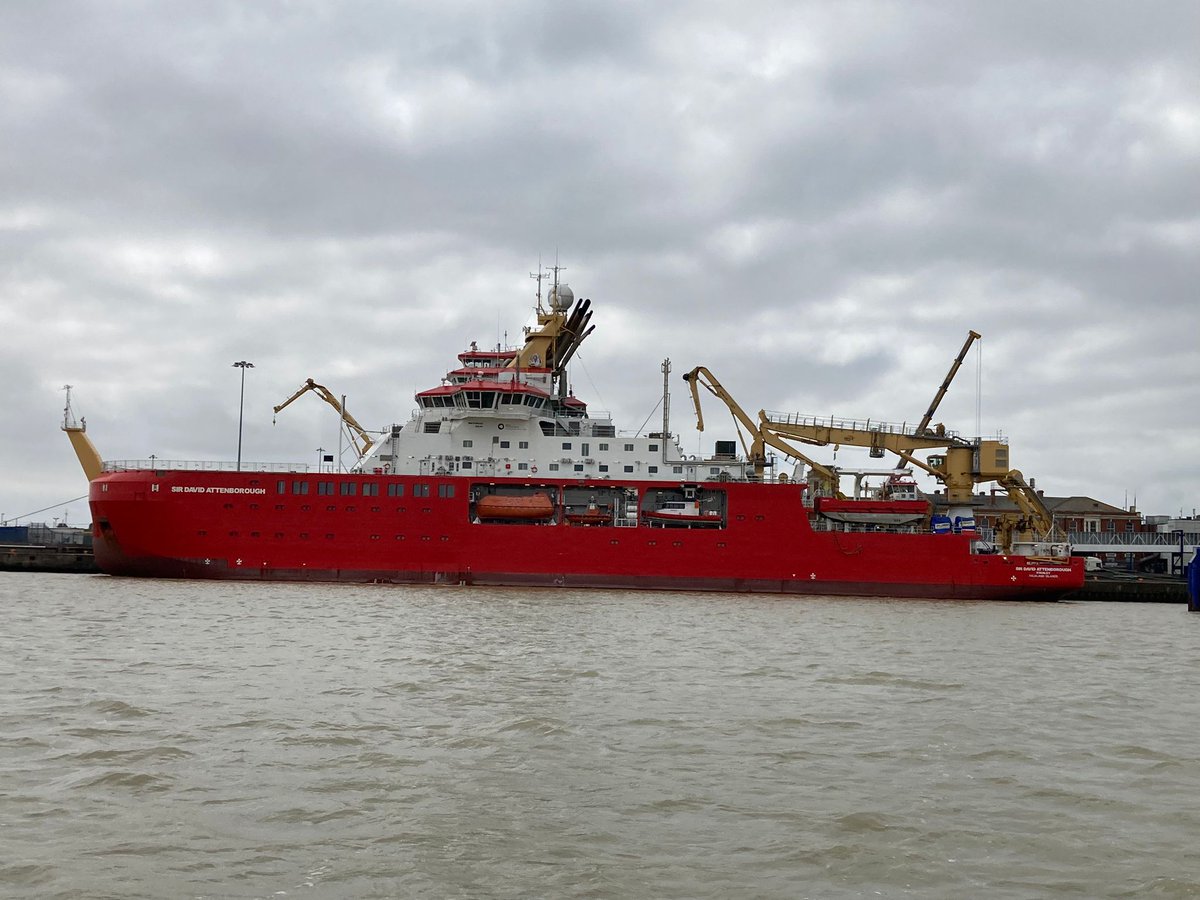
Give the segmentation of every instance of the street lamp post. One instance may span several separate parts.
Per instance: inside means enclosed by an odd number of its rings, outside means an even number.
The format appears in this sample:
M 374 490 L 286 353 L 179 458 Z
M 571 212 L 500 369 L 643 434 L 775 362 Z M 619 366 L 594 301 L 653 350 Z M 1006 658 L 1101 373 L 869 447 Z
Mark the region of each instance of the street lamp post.
M 241 369 L 241 383 L 239 409 L 238 445 L 237 456 L 237 471 L 240 471 L 241 466 L 244 396 L 245 372 L 247 368 L 254 368 L 254 363 L 243 360 L 234 363 L 233 366 Z

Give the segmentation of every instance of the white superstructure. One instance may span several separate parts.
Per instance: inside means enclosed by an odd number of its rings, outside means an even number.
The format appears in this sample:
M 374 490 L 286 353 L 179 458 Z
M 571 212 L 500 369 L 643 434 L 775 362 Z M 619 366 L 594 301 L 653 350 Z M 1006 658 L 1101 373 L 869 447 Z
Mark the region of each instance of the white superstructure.
M 589 414 L 586 403 L 558 389 L 565 374 L 545 364 L 539 353 L 514 350 L 483 351 L 473 346 L 459 355 L 460 366 L 446 374 L 442 385 L 416 394 L 417 407 L 408 423 L 395 427 L 369 449 L 361 464 L 361 470 L 406 474 L 528 478 L 532 477 L 680 481 L 743 479 L 747 474 L 745 462 L 731 459 L 703 460 L 686 458 L 674 437 L 664 432 L 630 436 L 617 432 L 609 413 Z M 563 309 L 541 314 L 543 328 L 527 335 L 526 348 L 544 338 L 548 329 L 568 317 Z M 521 365 L 522 358 L 537 365 Z

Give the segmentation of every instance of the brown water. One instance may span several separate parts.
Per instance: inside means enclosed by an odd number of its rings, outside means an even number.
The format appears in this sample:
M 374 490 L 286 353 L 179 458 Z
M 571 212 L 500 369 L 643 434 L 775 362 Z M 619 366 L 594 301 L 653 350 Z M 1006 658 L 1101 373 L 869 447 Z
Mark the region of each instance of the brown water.
M 0 897 L 888 898 L 1200 897 L 1200 618 L 1178 606 L 1114 604 L 997 604 L 576 591 L 182 583 L 88 576 L 0 575 Z

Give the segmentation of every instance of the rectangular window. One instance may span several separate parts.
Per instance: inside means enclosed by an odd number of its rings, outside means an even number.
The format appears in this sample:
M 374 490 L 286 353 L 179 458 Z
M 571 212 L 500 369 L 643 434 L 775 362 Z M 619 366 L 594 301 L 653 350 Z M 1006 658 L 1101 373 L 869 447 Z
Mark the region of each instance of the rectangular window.
M 635 446 L 631 443 L 625 443 L 624 446 L 624 452 L 633 452 Z
M 303 495 L 308 494 L 308 482 L 297 480 L 292 482 L 292 494 Z
M 657 466 L 648 466 L 648 473 L 655 474 L 659 471 Z
M 650 444 L 648 448 L 649 452 L 657 452 L 659 448 L 658 444 Z
M 590 444 L 585 442 L 581 444 L 581 454 L 586 457 L 590 455 Z
M 577 472 L 581 472 L 584 470 L 584 466 L 581 464 L 575 464 L 573 468 L 575 469 L 573 470 Z
M 550 471 L 559 471 L 559 463 L 551 463 L 547 466 Z
M 334 482 L 323 481 L 318 483 L 318 495 L 334 495 Z
M 424 423 L 424 433 L 431 434 L 436 434 L 440 432 L 441 423 L 439 422 L 428 422 Z
M 286 480 L 278 480 L 277 483 L 277 494 L 285 494 L 287 491 L 287 484 Z
M 465 448 L 473 447 L 473 440 L 469 439 L 464 439 L 462 442 L 462 446 Z
M 562 442 L 562 450 L 572 450 L 572 442 Z
M 378 496 L 379 492 L 379 487 L 378 483 L 364 483 L 362 486 L 362 496 Z
M 499 443 L 500 448 L 506 449 L 511 447 L 511 442 L 507 440 L 501 440 Z
M 631 465 L 625 465 L 622 470 L 626 473 L 631 473 L 634 471 L 634 467 Z
M 599 464 L 599 471 L 603 473 L 608 472 L 609 468 L 608 464 Z
M 529 464 L 523 462 L 518 464 L 518 470 L 529 470 Z
M 717 467 L 710 467 L 709 474 L 715 475 L 719 474 L 721 470 Z
M 1134 525 L 1133 521 L 1127 521 L 1125 524 L 1125 531 L 1128 533 L 1132 533 L 1134 530 Z
M 342 496 L 354 496 L 357 491 L 357 484 L 353 482 L 342 482 L 339 487 L 339 491 Z
M 430 497 L 430 489 L 428 484 L 422 484 L 418 483 L 413 486 L 413 497 Z
M 471 460 L 463 460 L 460 465 L 460 468 L 465 470 L 473 468 L 473 464 Z
M 518 446 L 519 449 L 528 449 L 529 445 L 529 441 L 519 441 Z
M 400 497 L 404 496 L 404 485 L 400 483 L 392 483 L 388 485 L 388 496 L 393 497 Z
M 609 450 L 609 443 L 600 443 L 598 446 L 599 451 L 603 452 Z
M 673 474 L 681 474 L 683 470 L 682 466 L 674 466 L 673 469 Z

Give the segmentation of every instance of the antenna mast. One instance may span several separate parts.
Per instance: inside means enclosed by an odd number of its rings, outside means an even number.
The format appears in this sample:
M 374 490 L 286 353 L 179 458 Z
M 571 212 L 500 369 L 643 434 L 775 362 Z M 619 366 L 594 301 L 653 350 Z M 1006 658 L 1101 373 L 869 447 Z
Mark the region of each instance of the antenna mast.
M 537 273 L 529 273 L 529 277 L 536 280 L 537 284 L 536 296 L 537 304 L 537 313 L 544 314 L 542 302 L 542 281 L 546 276 L 541 262 L 541 258 L 539 254 L 539 263 Z

